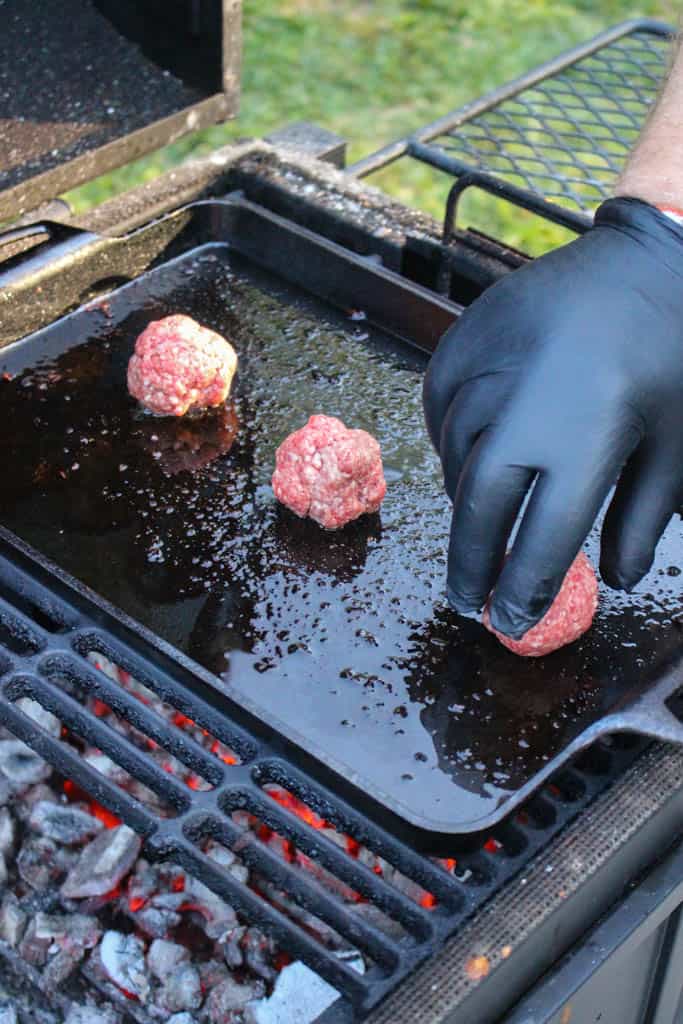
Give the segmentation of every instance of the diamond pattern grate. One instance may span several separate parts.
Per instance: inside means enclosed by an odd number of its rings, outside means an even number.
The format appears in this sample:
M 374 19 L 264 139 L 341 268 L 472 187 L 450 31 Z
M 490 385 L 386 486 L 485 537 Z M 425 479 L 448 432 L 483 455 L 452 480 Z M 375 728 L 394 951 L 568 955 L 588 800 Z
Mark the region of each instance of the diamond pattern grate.
M 430 143 L 473 167 L 497 176 L 553 202 L 589 213 L 611 193 L 626 157 L 637 138 L 666 72 L 670 43 L 667 36 L 639 30 L 607 46 L 532 87 L 504 101 L 456 129 L 437 137 Z
M 396 140 L 350 166 L 347 172 L 357 177 L 367 176 L 406 156 L 435 167 L 456 179 L 448 199 L 444 227 L 444 242 L 450 242 L 458 198 L 467 187 L 477 187 L 579 233 L 590 226 L 595 208 L 613 193 L 615 182 L 658 94 L 669 65 L 673 28 L 645 18 L 621 23 L 568 52 L 402 138 Z

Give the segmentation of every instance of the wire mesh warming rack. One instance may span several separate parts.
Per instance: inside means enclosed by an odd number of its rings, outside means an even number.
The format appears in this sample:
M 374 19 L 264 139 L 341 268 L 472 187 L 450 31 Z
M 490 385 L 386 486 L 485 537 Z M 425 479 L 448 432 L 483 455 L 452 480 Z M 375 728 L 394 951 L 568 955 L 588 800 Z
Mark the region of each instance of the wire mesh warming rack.
M 578 232 L 590 226 L 594 209 L 608 196 L 656 98 L 668 66 L 673 28 L 655 21 L 640 19 L 623 23 L 504 86 L 372 154 L 350 167 L 348 172 L 361 178 L 403 157 L 413 157 L 457 178 L 448 198 L 443 240 L 449 240 L 460 194 L 473 185 Z

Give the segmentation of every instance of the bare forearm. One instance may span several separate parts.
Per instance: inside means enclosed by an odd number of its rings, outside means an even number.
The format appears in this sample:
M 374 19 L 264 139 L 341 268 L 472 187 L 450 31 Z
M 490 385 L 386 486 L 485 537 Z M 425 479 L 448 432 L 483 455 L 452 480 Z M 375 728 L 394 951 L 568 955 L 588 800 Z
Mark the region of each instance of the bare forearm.
M 616 194 L 640 198 L 654 205 L 683 209 L 683 47 L 679 47 L 669 78 L 656 107 L 652 113 L 617 185 Z

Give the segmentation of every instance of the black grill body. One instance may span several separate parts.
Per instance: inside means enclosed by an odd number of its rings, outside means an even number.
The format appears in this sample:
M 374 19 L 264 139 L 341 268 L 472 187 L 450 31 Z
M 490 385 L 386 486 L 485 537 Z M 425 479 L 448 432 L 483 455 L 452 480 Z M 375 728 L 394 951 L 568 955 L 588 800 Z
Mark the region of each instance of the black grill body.
M 522 808 L 492 829 L 495 851 L 481 847 L 486 836 L 456 837 L 446 849 L 422 852 L 392 818 L 382 820 L 332 773 L 326 774 L 241 708 L 230 707 L 196 665 L 42 561 L 6 532 L 0 539 L 0 699 L 3 721 L 31 747 L 144 836 L 150 857 L 174 858 L 338 988 L 341 997 L 318 1024 L 364 1020 L 379 1024 L 469 1024 L 609 1020 L 615 1006 L 634 1019 L 673 1024 L 679 1014 L 676 986 L 681 960 L 676 918 L 681 901 L 679 835 L 683 826 L 683 753 L 673 744 L 651 743 L 630 733 L 600 739 L 550 779 Z M 410 330 L 428 350 L 458 309 L 430 295 L 426 319 L 424 297 L 409 281 L 433 288 L 446 265 L 452 278 L 444 291 L 465 303 L 523 258 L 475 234 L 453 232 L 445 250 L 437 224 L 406 211 L 322 165 L 305 164 L 257 145 L 225 152 L 94 211 L 81 228 L 48 225 L 41 236 L 53 239 L 39 251 L 4 264 L 0 333 L 5 344 L 47 324 L 61 314 L 182 253 L 190 216 L 182 205 L 239 188 L 289 223 L 314 230 L 362 259 L 343 261 L 347 274 L 320 274 L 314 290 L 327 302 L 349 307 L 352 297 L 371 313 L 378 291 L 362 287 L 364 258 L 379 259 L 408 279 Z M 356 975 L 285 915 L 220 870 L 201 850 L 207 835 L 220 840 L 255 870 L 276 880 L 296 902 L 349 938 L 375 964 L 364 976 Z M 349 918 L 342 903 L 315 879 L 280 861 L 235 825 L 234 809 L 247 809 L 404 927 L 405 938 L 396 942 L 370 924 Z M 59 716 L 69 732 L 95 744 L 169 803 L 169 815 L 158 816 L 90 768 L 67 737 L 49 737 L 15 706 L 26 695 Z M 379 855 L 435 899 L 428 909 L 380 878 L 266 795 L 270 784 L 282 786 L 340 831 Z M 97 651 L 137 677 L 180 713 L 200 723 L 236 754 L 237 764 L 225 765 L 143 708 L 91 662 Z M 87 699 L 95 696 L 195 770 L 211 787 L 195 793 L 172 781 L 88 710 Z M 631 955 L 625 1000 L 609 1004 L 610 969 Z M 678 684 L 672 677 L 658 707 L 660 735 L 678 728 L 665 703 Z M 457 872 L 448 872 L 429 855 L 433 851 L 458 860 Z M 486 958 L 487 975 L 473 977 L 471 958 Z M 102 230 L 120 235 L 141 228 L 139 238 L 103 239 Z M 389 329 L 400 335 L 406 324 L 403 309 Z M 168 215 L 149 225 L 151 211 Z
M 237 707 L 233 714 L 196 666 L 83 589 L 41 564 L 10 535 L 5 535 L 0 585 L 5 641 L 2 687 L 3 718 L 12 730 L 67 775 L 145 836 L 150 855 L 173 858 L 219 892 L 330 981 L 343 996 L 331 1013 L 341 1020 L 396 1012 L 394 1019 L 411 1019 L 395 1000 L 414 986 L 396 986 L 422 963 L 424 972 L 450 961 L 452 943 L 462 943 L 469 922 L 479 921 L 483 905 L 495 906 L 497 893 L 510 894 L 517 882 L 525 890 L 534 857 L 551 856 L 553 836 L 566 837 L 573 821 L 585 821 L 585 809 L 629 770 L 638 770 L 646 743 L 629 735 L 596 744 L 537 795 L 521 817 L 510 816 L 493 833 L 498 852 L 481 849 L 482 837 L 457 840 L 440 853 L 458 859 L 458 872 L 452 875 L 388 827 L 378 825 L 366 807 L 359 811 L 352 790 L 310 768 L 283 738 L 277 739 Z M 349 937 L 376 965 L 362 977 L 331 956 L 306 933 L 247 888 L 236 884 L 202 854 L 201 843 L 209 835 L 239 852 L 249 866 L 277 879 L 297 902 Z M 235 827 L 232 811 L 247 808 L 402 925 L 407 937 L 398 944 L 371 926 L 349 919 L 343 906 L 315 880 L 282 863 Z M 27 694 L 58 715 L 70 732 L 92 742 L 171 804 L 172 816 L 160 818 L 89 768 L 69 743 L 44 734 L 14 706 Z M 420 906 L 356 862 L 266 795 L 270 782 L 283 786 L 340 830 L 384 858 L 436 899 L 431 909 Z M 91 652 L 100 652 L 137 678 L 183 714 L 201 724 L 239 755 L 239 765 L 221 765 L 177 731 L 159 722 L 91 663 Z M 209 792 L 192 793 L 155 770 L 138 751 L 109 730 L 84 706 L 83 695 L 96 696 L 141 731 L 165 746 L 211 784 Z M 466 972 L 467 960 L 480 949 L 494 968 L 511 969 L 499 950 L 516 945 L 512 942 L 474 941 L 455 972 L 466 985 L 456 998 L 491 992 L 499 986 L 473 985 Z M 161 225 L 145 256 L 152 262 L 154 247 L 166 258 L 182 247 L 182 216 L 171 239 Z M 676 802 L 668 799 L 659 810 L 657 831 L 671 838 Z M 83 268 L 82 289 L 94 268 L 83 258 L 86 248 L 77 247 L 68 258 L 71 275 Z M 602 887 L 603 898 L 622 884 L 616 859 L 609 861 L 611 880 Z M 592 920 L 592 905 L 581 895 L 582 921 Z M 544 959 L 537 954 L 526 965 L 530 974 Z M 527 977 L 517 960 L 517 984 Z M 507 985 L 507 997 L 512 998 L 517 985 Z M 630 857 L 644 854 L 628 844 Z M 444 319 L 453 314 L 443 305 Z

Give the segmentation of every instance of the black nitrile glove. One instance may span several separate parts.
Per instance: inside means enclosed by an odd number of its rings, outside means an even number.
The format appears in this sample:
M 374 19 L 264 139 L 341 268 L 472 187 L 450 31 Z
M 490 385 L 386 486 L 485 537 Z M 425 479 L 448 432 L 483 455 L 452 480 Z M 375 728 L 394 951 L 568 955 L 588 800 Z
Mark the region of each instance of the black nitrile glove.
M 683 489 L 683 228 L 643 201 L 622 198 L 606 201 L 596 213 L 595 224 L 584 236 L 513 273 L 487 290 L 443 337 L 429 367 L 423 392 L 428 430 L 442 460 L 446 489 L 454 504 L 448 566 L 448 596 L 455 609 L 466 614 L 480 610 L 492 589 L 491 621 L 496 629 L 516 639 L 538 621 L 549 607 L 612 485 L 619 480 L 602 531 L 601 575 L 611 587 L 630 590 L 649 569 L 660 534 L 680 502 Z M 526 494 L 536 481 L 509 558 L 504 561 L 508 538 Z

